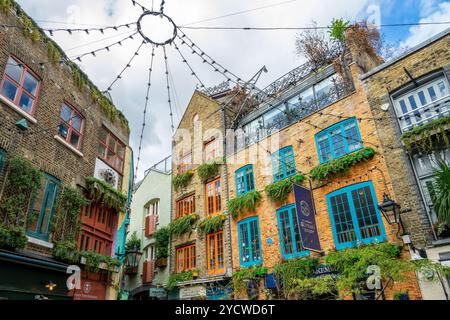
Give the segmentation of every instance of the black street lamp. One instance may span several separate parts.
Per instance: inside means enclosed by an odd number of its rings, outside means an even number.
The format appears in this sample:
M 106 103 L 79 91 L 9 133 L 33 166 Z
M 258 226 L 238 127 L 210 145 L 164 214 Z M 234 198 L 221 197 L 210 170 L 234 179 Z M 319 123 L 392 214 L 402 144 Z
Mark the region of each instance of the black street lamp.
M 137 247 L 138 246 L 133 246 L 132 250 L 127 250 L 125 253 L 125 267 L 126 273 L 130 274 L 134 274 L 137 273 L 138 268 L 140 259 L 142 255 L 142 254 Z
M 401 206 L 391 199 L 389 197 L 385 192 L 383 196 L 383 200 L 382 204 L 378 206 L 378 207 L 387 221 L 390 225 L 397 224 L 401 224 L 401 219 L 400 214 L 401 210 Z

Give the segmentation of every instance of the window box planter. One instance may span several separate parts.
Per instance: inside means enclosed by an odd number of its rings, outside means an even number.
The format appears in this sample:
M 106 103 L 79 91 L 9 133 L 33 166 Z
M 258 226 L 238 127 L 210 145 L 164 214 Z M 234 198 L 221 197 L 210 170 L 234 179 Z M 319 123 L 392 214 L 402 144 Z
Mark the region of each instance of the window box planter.
M 177 191 L 187 186 L 191 180 L 194 174 L 192 170 L 188 170 L 188 171 L 174 176 L 172 181 L 175 191 Z
M 199 218 L 199 215 L 195 214 L 190 214 L 192 215 L 187 215 L 177 219 L 171 222 L 169 226 L 170 234 L 176 236 L 180 236 L 184 234 L 193 230 L 195 225 Z
M 217 232 L 223 229 L 223 227 L 224 223 L 227 218 L 225 214 L 205 218 L 199 221 L 197 229 L 199 234 L 204 235 L 212 233 Z
M 220 166 L 219 163 L 215 162 L 210 163 L 206 163 L 202 164 L 197 168 L 197 172 L 200 178 L 203 182 L 207 181 L 207 180 L 215 177 L 219 174 L 219 170 Z
M 292 191 L 292 187 L 293 183 L 301 183 L 305 179 L 305 175 L 296 175 L 285 179 L 266 186 L 265 191 L 268 197 L 274 202 L 278 203 L 282 203 L 286 201 L 288 196 Z
M 255 211 L 257 205 L 261 199 L 261 194 L 257 191 L 252 191 L 254 192 L 249 192 L 245 194 L 232 199 L 228 203 L 228 208 L 231 215 L 233 219 L 237 219 L 239 215 L 240 215 L 246 212 L 251 212 Z
M 93 177 L 87 177 L 86 180 L 89 193 L 91 199 L 95 202 L 116 210 L 118 214 L 118 212 L 125 212 L 125 206 L 127 201 L 127 197 L 122 193 L 117 190 L 111 185 L 103 181 Z

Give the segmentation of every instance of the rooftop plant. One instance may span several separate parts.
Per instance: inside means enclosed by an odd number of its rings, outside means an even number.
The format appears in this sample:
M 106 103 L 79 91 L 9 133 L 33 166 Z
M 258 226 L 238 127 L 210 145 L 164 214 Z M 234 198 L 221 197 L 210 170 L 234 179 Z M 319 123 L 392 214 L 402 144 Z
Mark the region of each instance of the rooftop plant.
M 239 215 L 240 215 L 247 211 L 255 211 L 256 207 L 258 203 L 261 199 L 261 195 L 259 191 L 253 191 L 237 197 L 228 201 L 228 209 L 233 219 L 237 219 Z
M 217 176 L 219 172 L 220 165 L 215 162 L 211 162 L 213 163 L 206 163 L 202 164 L 197 168 L 197 172 L 200 178 L 203 182 L 211 178 L 213 178 Z
M 93 201 L 105 206 L 115 209 L 118 212 L 124 212 L 127 200 L 127 196 L 117 190 L 110 184 L 98 179 L 94 177 L 87 177 L 86 179 L 89 195 Z
M 197 221 L 200 217 L 196 214 L 191 214 L 176 219 L 169 224 L 170 235 L 179 236 L 191 231 L 193 226 Z
M 226 219 L 227 218 L 225 214 L 220 214 L 222 215 L 218 215 L 211 217 L 207 217 L 203 219 L 198 222 L 197 230 L 200 235 L 204 235 L 216 232 L 223 229 L 223 226 Z
M 277 202 L 285 202 L 289 194 L 292 190 L 293 183 L 300 183 L 305 180 L 305 175 L 296 175 L 291 177 L 290 177 L 271 184 L 265 187 L 265 191 L 267 195 L 272 201 Z
M 405 145 L 406 148 L 410 151 L 416 148 L 422 152 L 431 152 L 440 141 L 448 147 L 450 142 L 447 133 L 448 127 L 450 124 L 450 116 L 446 116 L 444 117 L 435 119 L 425 124 L 416 127 L 404 133 L 401 137 L 401 139 Z M 432 140 L 434 136 L 437 142 Z
M 189 170 L 187 171 L 177 175 L 173 176 L 172 182 L 175 190 L 176 191 L 181 190 L 179 189 L 184 188 L 188 185 L 194 174 L 192 170 Z
M 325 180 L 337 174 L 345 173 L 353 166 L 363 161 L 366 161 L 374 156 L 376 152 L 373 148 L 367 147 L 341 157 L 322 164 L 313 168 L 310 172 L 310 175 L 313 180 Z

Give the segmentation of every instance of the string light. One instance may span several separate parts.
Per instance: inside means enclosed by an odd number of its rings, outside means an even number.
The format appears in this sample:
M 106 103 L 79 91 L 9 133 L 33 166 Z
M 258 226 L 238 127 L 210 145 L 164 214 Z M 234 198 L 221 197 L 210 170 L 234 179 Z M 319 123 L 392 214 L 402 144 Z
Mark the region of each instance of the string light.
M 178 52 L 182 59 L 182 62 L 186 64 L 190 70 L 191 71 L 191 75 L 196 77 L 196 78 L 199 82 L 200 83 L 202 88 L 205 88 L 205 86 L 198 76 L 196 72 L 195 73 L 193 69 L 187 60 L 181 52 L 179 48 L 175 42 L 174 45 L 174 46 L 177 52 Z
M 167 56 L 165 46 L 163 46 L 164 57 L 165 71 L 166 77 L 166 81 L 168 97 L 168 102 L 170 114 L 171 121 L 171 125 L 172 133 L 174 132 L 174 128 L 173 113 L 172 108 L 170 91 L 169 78 L 168 66 L 167 59 L 168 59 Z

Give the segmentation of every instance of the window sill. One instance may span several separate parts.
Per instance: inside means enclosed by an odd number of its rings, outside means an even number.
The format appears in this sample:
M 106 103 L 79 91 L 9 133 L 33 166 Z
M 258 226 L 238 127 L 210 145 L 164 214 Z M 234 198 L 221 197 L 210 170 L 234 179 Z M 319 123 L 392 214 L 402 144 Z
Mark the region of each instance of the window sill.
M 58 135 L 55 135 L 54 138 L 59 142 L 69 149 L 77 155 L 81 157 L 84 157 L 83 153 L 82 153 L 78 150 L 65 141 L 65 140 Z
M 37 121 L 34 117 L 23 110 L 19 107 L 17 106 L 8 99 L 2 95 L 0 93 L 0 101 L 4 102 L 7 105 L 13 110 L 20 114 L 20 115 L 24 117 L 31 122 L 35 124 Z
M 53 243 L 51 243 L 47 241 L 41 240 L 27 235 L 28 242 L 39 246 L 51 249 L 53 249 Z

